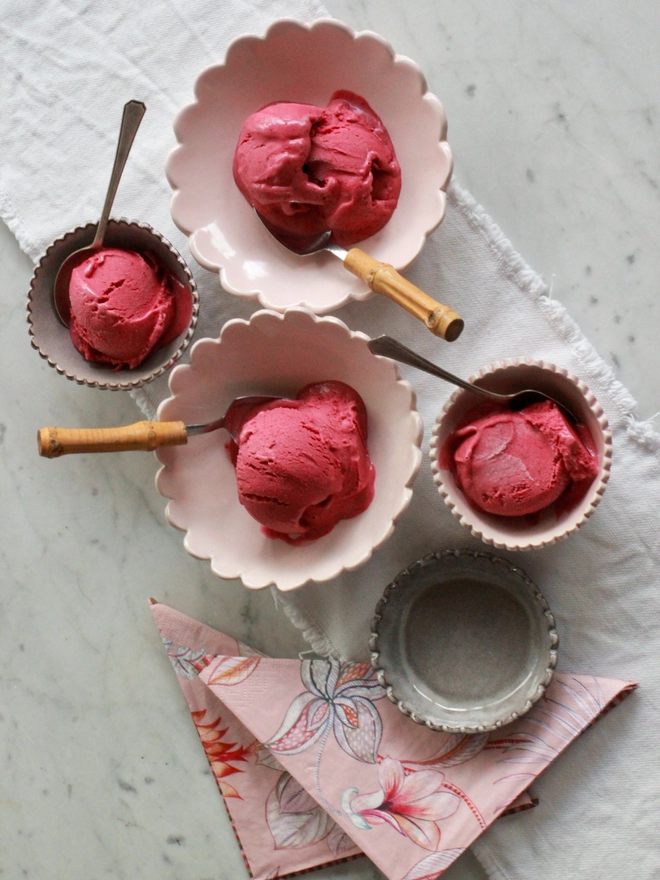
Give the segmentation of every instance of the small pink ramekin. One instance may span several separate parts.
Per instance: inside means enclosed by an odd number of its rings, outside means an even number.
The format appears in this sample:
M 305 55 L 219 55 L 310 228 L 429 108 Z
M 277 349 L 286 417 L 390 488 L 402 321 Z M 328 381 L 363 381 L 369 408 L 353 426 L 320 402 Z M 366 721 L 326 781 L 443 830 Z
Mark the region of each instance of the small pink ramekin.
M 482 369 L 469 379 L 493 391 L 505 393 L 526 389 L 544 392 L 565 406 L 589 431 L 594 441 L 600 464 L 600 471 L 585 495 L 573 508 L 562 510 L 552 505 L 535 515 L 516 517 L 507 517 L 490 514 L 473 507 L 457 485 L 453 473 L 441 461 L 441 452 L 447 440 L 470 410 L 482 403 L 484 399 L 461 388 L 454 392 L 436 419 L 430 444 L 431 470 L 439 492 L 452 513 L 472 534 L 488 544 L 506 550 L 528 550 L 548 546 L 566 537 L 580 528 L 593 513 L 604 493 L 610 474 L 612 451 L 612 440 L 606 416 L 593 393 L 581 380 L 564 369 L 548 362 L 526 358 L 514 358 L 497 362 Z
M 157 258 L 190 292 L 192 299 L 192 310 L 190 322 L 176 339 L 160 349 L 155 349 L 137 368 L 114 370 L 110 366 L 89 362 L 74 348 L 68 328 L 62 325 L 56 315 L 53 300 L 53 286 L 57 272 L 63 261 L 74 251 L 92 243 L 97 224 L 90 223 L 65 233 L 50 244 L 35 268 L 28 295 L 27 316 L 31 344 L 45 360 L 63 376 L 80 384 L 104 390 L 132 390 L 149 383 L 172 367 L 191 343 L 199 314 L 199 294 L 191 272 L 183 258 L 170 242 L 148 224 L 122 218 L 110 220 L 104 241 L 105 246 L 153 252 Z

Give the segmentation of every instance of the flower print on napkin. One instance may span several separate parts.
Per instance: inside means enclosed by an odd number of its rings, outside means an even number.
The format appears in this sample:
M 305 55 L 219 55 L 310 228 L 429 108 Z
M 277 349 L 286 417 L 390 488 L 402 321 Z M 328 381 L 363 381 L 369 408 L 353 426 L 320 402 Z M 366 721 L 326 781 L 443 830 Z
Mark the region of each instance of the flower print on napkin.
M 460 797 L 450 789 L 445 791 L 445 774 L 434 770 L 422 770 L 406 775 L 403 765 L 400 761 L 387 757 L 378 766 L 378 791 L 360 795 L 357 788 L 347 788 L 342 799 L 342 807 L 356 827 L 367 830 L 377 824 L 387 823 L 398 832 L 405 835 L 422 848 L 435 851 L 438 847 L 441 833 L 439 822 L 452 816 L 458 809 Z
M 209 720 L 208 710 L 204 709 L 191 713 L 206 755 L 223 797 L 241 797 L 235 787 L 227 781 L 226 777 L 238 773 L 245 772 L 245 766 L 237 766 L 248 761 L 256 752 L 258 744 L 254 741 L 246 747 L 223 737 L 228 737 L 230 725 L 226 723 L 220 715 L 213 720 Z
M 375 763 L 382 732 L 382 722 L 372 702 L 385 697 L 385 691 L 375 678 L 369 663 L 342 663 L 333 659 L 327 660 L 315 659 L 302 661 L 300 677 L 307 690 L 293 701 L 279 730 L 265 745 L 275 754 L 298 754 L 322 738 L 321 751 L 331 730 L 339 746 L 349 755 L 360 761 Z
M 333 660 L 273 660 L 265 657 L 241 684 L 211 684 L 228 658 L 216 657 L 199 676 L 327 813 L 391 880 L 423 880 L 439 876 L 528 786 L 582 732 L 611 705 L 635 687 L 634 683 L 557 673 L 544 696 L 526 716 L 492 733 L 467 736 L 435 732 L 413 722 L 386 699 L 368 664 L 348 664 Z
M 225 686 L 244 682 L 255 669 L 262 655 L 251 648 L 160 603 L 152 602 L 151 609 L 169 658 L 187 702 L 199 737 L 227 809 L 250 876 L 256 880 L 280 877 L 360 855 L 359 848 L 283 766 L 237 719 L 199 678 L 199 673 L 205 669 L 221 654 L 226 656 L 225 663 L 215 663 L 214 681 Z
M 196 729 L 227 809 L 248 870 L 255 880 L 263 880 L 357 857 L 362 853 L 352 839 L 329 814 L 282 765 L 273 754 L 242 725 L 235 716 L 197 677 L 221 653 L 241 659 L 262 657 L 259 652 L 160 603 L 153 602 L 151 608 L 169 658 L 188 704 Z M 319 698 L 328 696 L 331 690 L 342 702 L 342 717 L 346 723 L 365 714 L 354 701 L 363 694 L 354 692 L 355 682 L 366 677 L 373 683 L 369 663 L 346 664 L 335 680 L 329 679 L 319 688 L 310 680 L 310 693 Z M 215 672 L 219 682 L 242 676 L 255 664 L 235 662 L 220 665 Z M 349 732 L 347 739 L 356 753 L 367 754 L 373 750 L 373 744 L 365 750 Z M 526 793 L 514 805 L 516 810 L 528 809 L 535 803 Z M 456 742 L 446 760 L 451 761 L 464 750 L 464 745 Z M 375 728 L 369 740 L 375 744 Z
M 152 603 L 152 611 L 232 821 L 248 870 L 255 880 L 274 878 L 358 856 L 361 847 L 391 880 L 435 880 L 497 817 L 535 804 L 525 789 L 573 740 L 635 688 L 635 683 L 557 673 L 544 696 L 526 715 L 502 729 L 474 735 L 436 733 L 414 723 L 387 700 L 368 663 L 343 663 L 337 660 L 274 660 L 164 605 Z

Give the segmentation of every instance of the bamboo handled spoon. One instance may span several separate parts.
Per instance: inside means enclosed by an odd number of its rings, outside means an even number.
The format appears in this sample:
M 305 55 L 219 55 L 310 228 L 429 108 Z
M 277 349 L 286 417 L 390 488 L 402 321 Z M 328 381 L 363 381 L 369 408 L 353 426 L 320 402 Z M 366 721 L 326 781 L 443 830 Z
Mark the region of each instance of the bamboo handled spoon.
M 47 427 L 39 429 L 37 437 L 39 455 L 48 458 L 56 458 L 66 454 L 132 451 L 152 451 L 161 447 L 187 444 L 188 437 L 211 432 L 224 427 L 235 440 L 251 410 L 271 401 L 281 399 L 273 396 L 247 396 L 236 398 L 231 404 L 222 418 L 206 424 L 186 425 L 181 421 L 167 422 L 142 421 L 126 426 L 106 428 L 73 429 L 69 428 Z
M 272 236 L 284 247 L 301 257 L 308 256 L 322 250 L 327 250 L 343 261 L 344 267 L 354 275 L 364 281 L 372 291 L 385 295 L 424 323 L 431 332 L 448 342 L 454 341 L 460 336 L 465 323 L 453 309 L 440 303 L 399 274 L 390 264 L 380 262 L 356 247 L 347 250 L 332 242 L 332 232 L 329 230 L 314 238 L 302 238 L 284 233 L 272 225 L 255 208 L 255 213 Z

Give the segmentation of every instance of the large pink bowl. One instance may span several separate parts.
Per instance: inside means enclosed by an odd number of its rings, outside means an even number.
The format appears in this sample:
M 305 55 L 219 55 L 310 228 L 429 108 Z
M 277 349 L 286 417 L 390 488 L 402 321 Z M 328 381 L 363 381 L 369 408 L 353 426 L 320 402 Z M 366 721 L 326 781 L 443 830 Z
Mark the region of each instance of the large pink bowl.
M 259 525 L 239 503 L 234 470 L 225 446 L 229 438 L 224 430 L 190 438 L 187 445 L 158 450 L 158 457 L 163 465 L 157 477 L 157 488 L 169 500 L 165 513 L 170 523 L 186 532 L 184 544 L 190 554 L 210 561 L 213 572 L 225 579 L 240 578 L 247 587 L 260 588 L 273 584 L 282 590 L 294 589 L 311 580 L 324 581 L 363 564 L 392 534 L 395 521 L 409 505 L 413 481 L 420 467 L 422 423 L 416 409 L 413 387 L 399 377 L 392 360 L 373 355 L 367 346 L 368 338 L 334 318 L 318 318 L 306 310 L 292 309 L 283 314 L 259 310 L 247 321 L 237 318 L 226 323 L 219 339 L 201 339 L 192 346 L 190 364 L 175 368 L 170 378 L 171 397 L 162 403 L 157 414 L 160 420 L 182 420 L 187 424 L 205 423 L 220 417 L 234 397 L 256 394 L 294 396 L 308 383 L 333 379 L 349 384 L 363 397 L 369 420 L 368 451 L 376 469 L 375 497 L 368 509 L 356 517 L 341 521 L 329 534 L 307 544 L 293 546 L 264 536 Z
M 166 173 L 173 190 L 170 213 L 177 226 L 188 235 L 191 253 L 204 268 L 218 272 L 224 289 L 243 298 L 258 299 L 264 306 L 277 310 L 299 304 L 320 315 L 354 299 L 364 299 L 372 294 L 364 283 L 351 276 L 336 257 L 324 252 L 303 259 L 290 253 L 270 236 L 238 189 L 232 176 L 232 161 L 239 133 L 245 118 L 268 103 L 285 100 L 325 105 L 337 89 L 347 89 L 363 96 L 382 119 L 390 134 L 402 169 L 402 190 L 398 206 L 385 228 L 359 245 L 373 256 L 402 270 L 418 255 L 428 234 L 440 223 L 445 213 L 446 191 L 452 169 L 452 155 L 446 140 L 446 118 L 439 100 L 427 91 L 424 77 L 414 61 L 399 55 L 379 36 L 371 32 L 356 33 L 336 20 L 319 20 L 310 26 L 290 20 L 279 20 L 263 36 L 245 35 L 230 45 L 224 63 L 203 70 L 195 85 L 195 103 L 184 108 L 174 120 L 178 145 L 166 160 Z

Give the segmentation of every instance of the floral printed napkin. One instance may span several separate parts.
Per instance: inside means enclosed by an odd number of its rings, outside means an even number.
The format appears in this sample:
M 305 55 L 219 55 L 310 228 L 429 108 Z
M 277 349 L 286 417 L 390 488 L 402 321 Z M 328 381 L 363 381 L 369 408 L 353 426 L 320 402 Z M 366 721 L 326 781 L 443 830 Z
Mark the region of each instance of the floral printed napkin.
M 151 610 L 191 712 L 196 728 L 222 795 L 250 876 L 258 880 L 280 877 L 361 854 L 360 849 L 302 787 L 203 682 L 199 675 L 219 654 L 236 656 L 235 676 L 238 681 L 253 669 L 261 656 L 251 648 L 152 599 Z
M 152 603 L 152 611 L 225 802 L 250 875 L 258 880 L 283 876 L 365 853 L 392 880 L 430 880 L 439 876 L 499 815 L 534 805 L 526 788 L 576 737 L 637 686 L 633 682 L 556 673 L 546 694 L 526 716 L 495 732 L 468 736 L 433 732 L 412 722 L 387 700 L 368 663 L 342 663 L 336 660 L 274 660 L 162 604 Z

